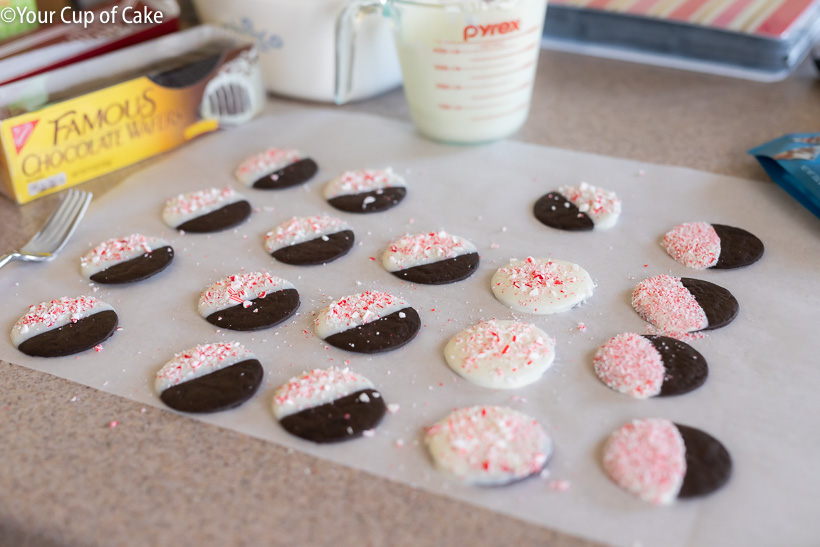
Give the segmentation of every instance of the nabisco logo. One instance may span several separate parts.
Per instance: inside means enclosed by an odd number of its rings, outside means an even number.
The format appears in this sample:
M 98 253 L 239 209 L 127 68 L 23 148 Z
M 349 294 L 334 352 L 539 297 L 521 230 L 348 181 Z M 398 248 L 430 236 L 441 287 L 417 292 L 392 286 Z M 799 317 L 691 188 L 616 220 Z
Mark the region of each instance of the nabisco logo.
M 469 25 L 464 28 L 463 34 L 465 42 L 472 38 L 479 37 L 484 37 L 504 34 L 520 30 L 520 19 L 515 20 L 485 25 Z
M 33 131 L 39 120 L 36 120 L 15 126 L 11 128 L 13 142 L 17 153 L 19 154 L 22 149 L 32 135 Z

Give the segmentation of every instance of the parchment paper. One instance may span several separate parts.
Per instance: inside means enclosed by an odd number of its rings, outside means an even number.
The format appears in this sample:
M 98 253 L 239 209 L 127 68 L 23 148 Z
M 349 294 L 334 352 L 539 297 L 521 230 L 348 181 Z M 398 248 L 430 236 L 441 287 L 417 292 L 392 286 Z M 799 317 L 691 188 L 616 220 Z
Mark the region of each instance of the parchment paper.
M 260 119 L 244 127 L 200 139 L 140 173 L 94 203 L 76 235 L 58 258 L 48 265 L 12 264 L 0 273 L 3 302 L 0 326 L 6 333 L 30 304 L 67 295 L 92 294 L 115 306 L 124 328 L 103 345 L 103 351 L 56 359 L 29 359 L 11 346 L 7 335 L 0 337 L 1 358 L 150 405 L 163 406 L 153 391 L 153 375 L 174 353 L 203 342 L 238 340 L 258 355 L 266 369 L 266 380 L 257 395 L 241 408 L 199 419 L 451 497 L 584 537 L 622 545 L 794 545 L 815 543 L 820 536 L 820 475 L 816 464 L 820 448 L 820 369 L 815 336 L 820 300 L 820 223 L 775 185 L 512 142 L 467 148 L 433 144 L 416 137 L 410 125 L 369 116 L 313 110 Z M 730 288 L 742 305 L 738 319 L 693 344 L 708 360 L 711 376 L 704 387 L 686 396 L 637 401 L 607 389 L 593 374 L 590 358 L 609 337 L 624 331 L 645 332 L 646 325 L 629 306 L 630 292 L 640 278 L 661 273 L 694 276 Z M 489 279 L 497 267 L 531 254 L 576 261 L 591 273 L 598 286 L 589 302 L 560 316 L 519 316 L 540 326 L 557 339 L 557 361 L 538 383 L 512 392 L 483 389 L 458 378 L 445 365 L 441 350 L 450 336 L 480 319 L 515 317 L 491 296 Z M 600 465 L 601 443 L 612 430 L 634 418 L 656 416 L 701 428 L 722 440 L 734 457 L 736 471 L 727 487 L 711 497 L 660 508 L 643 503 L 610 483 Z M 449 482 L 434 471 L 420 442 L 424 429 L 454 408 L 477 404 L 506 404 L 538 418 L 554 438 L 555 452 L 548 479 L 538 478 L 503 488 L 482 489 Z M 370 378 L 400 411 L 385 418 L 375 437 L 329 446 L 315 445 L 284 433 L 269 411 L 274 388 L 306 369 L 346 363 L 352 368 Z M 330 300 L 369 288 L 385 290 L 404 297 L 420 312 L 424 325 L 418 338 L 400 351 L 369 357 L 329 348 L 312 334 L 312 315 Z M 303 298 L 299 316 L 277 328 L 255 333 L 218 332 L 195 312 L 199 292 L 211 282 L 240 270 L 266 269 L 293 282 Z M 403 283 L 382 269 L 378 260 L 386 244 L 404 233 L 443 229 L 474 241 L 483 259 L 476 275 L 458 284 L 432 287 Z M 662 235 L 677 223 L 700 219 L 748 228 L 767 244 L 763 261 L 741 270 L 694 272 L 674 262 L 659 245 Z M 79 255 L 104 239 L 136 232 L 166 237 L 178 252 L 171 269 L 145 282 L 123 287 L 91 287 L 79 274 Z M 290 217 L 325 211 L 351 222 L 359 243 L 348 256 L 325 266 L 300 268 L 275 262 L 263 249 L 263 233 Z M 584 180 L 616 191 L 623 198 L 623 213 L 617 227 L 605 232 L 565 233 L 540 225 L 530 213 L 534 201 L 548 190 Z M 233 183 L 257 208 L 250 220 L 237 229 L 212 235 L 176 234 L 159 220 L 163 201 L 172 194 Z M 397 207 L 381 214 L 355 215 L 335 211 L 320 197 L 324 182 L 346 169 L 391 166 L 409 179 L 409 196 Z M 245 190 L 231 180 L 233 167 L 246 156 L 270 145 L 297 147 L 317 160 L 321 171 L 308 185 L 284 191 Z M 553 479 L 570 480 L 570 490 L 561 492 L 548 486 Z

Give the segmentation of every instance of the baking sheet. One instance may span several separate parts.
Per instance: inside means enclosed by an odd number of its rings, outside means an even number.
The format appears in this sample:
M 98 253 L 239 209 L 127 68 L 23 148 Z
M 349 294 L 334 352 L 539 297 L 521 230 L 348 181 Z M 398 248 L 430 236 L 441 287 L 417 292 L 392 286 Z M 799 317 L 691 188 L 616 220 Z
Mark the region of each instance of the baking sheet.
M 820 447 L 820 364 L 813 339 L 820 298 L 816 285 L 820 268 L 820 223 L 776 186 L 674 167 L 653 165 L 513 142 L 476 147 L 451 147 L 418 139 L 411 125 L 370 116 L 314 109 L 260 119 L 244 127 L 204 137 L 141 172 L 92 204 L 87 217 L 60 256 L 48 265 L 10 264 L 0 273 L 1 327 L 7 332 L 30 304 L 58 297 L 91 294 L 115 306 L 124 328 L 103 344 L 103 351 L 50 360 L 27 358 L 11 346 L 8 336 L 0 336 L 1 358 L 163 409 L 152 388 L 154 373 L 177 352 L 206 341 L 237 340 L 253 351 L 267 369 L 264 384 L 255 397 L 240 409 L 196 418 L 476 505 L 587 538 L 622 545 L 793 545 L 814 543 L 820 535 L 819 503 L 820 479 L 815 463 Z M 602 342 L 623 331 L 645 332 L 646 325 L 629 307 L 630 292 L 640 278 L 661 273 L 699 277 L 730 288 L 741 304 L 741 315 L 730 325 L 692 343 L 709 361 L 710 377 L 705 386 L 687 396 L 639 401 L 608 390 L 594 375 L 590 359 Z M 601 443 L 611 431 L 630 419 L 656 416 L 701 428 L 722 440 L 735 458 L 735 473 L 727 487 L 711 497 L 660 508 L 647 505 L 611 484 L 600 466 Z M 452 483 L 434 472 L 421 443 L 424 429 L 456 407 L 479 404 L 505 404 L 537 417 L 553 437 L 555 449 L 549 475 L 502 488 L 483 489 Z M 330 446 L 315 445 L 286 434 L 273 419 L 269 406 L 274 388 L 304 370 L 349 362 L 351 367 L 371 379 L 399 412 L 388 415 L 373 437 Z M 538 383 L 512 392 L 483 389 L 458 378 L 445 365 L 441 350 L 450 336 L 481 319 L 517 317 L 536 324 L 557 339 L 557 361 Z M 419 311 L 424 325 L 419 336 L 405 348 L 371 358 L 328 347 L 312 334 L 313 314 L 335 298 L 367 289 L 387 290 L 406 299 Z M 298 316 L 275 329 L 254 333 L 218 332 L 195 312 L 200 289 L 241 269 L 265 269 L 294 283 L 303 298 Z M 528 255 L 570 259 L 590 271 L 598 287 L 584 305 L 556 317 L 515 314 L 492 298 L 488 281 L 497 267 Z M 474 241 L 483 257 L 479 271 L 468 280 L 449 286 L 422 286 L 402 282 L 382 269 L 378 259 L 387 243 L 405 233 L 443 229 Z M 676 223 L 705 220 L 749 228 L 767 244 L 762 262 L 742 270 L 694 272 L 672 261 L 658 244 L 663 234 Z M 134 232 L 165 237 L 178 252 L 172 268 L 145 282 L 125 287 L 90 286 L 79 274 L 79 256 L 101 240 Z M 289 217 L 320 213 L 338 215 L 353 225 L 358 243 L 348 256 L 325 266 L 301 268 L 272 261 L 263 248 L 264 233 Z M 530 212 L 535 200 L 550 189 L 584 180 L 617 191 L 625 209 L 617 227 L 605 232 L 565 233 L 539 225 Z M 256 207 L 251 219 L 237 229 L 213 235 L 175 234 L 160 221 L 163 201 L 173 194 L 233 183 Z M 396 208 L 377 215 L 352 215 L 332 210 L 320 196 L 323 183 L 345 169 L 391 166 L 408 178 L 409 196 Z M 230 174 L 239 160 L 270 145 L 297 147 L 318 161 L 321 170 L 312 183 L 286 191 L 268 192 L 240 188 Z M 549 488 L 552 480 L 570 481 L 566 492 Z

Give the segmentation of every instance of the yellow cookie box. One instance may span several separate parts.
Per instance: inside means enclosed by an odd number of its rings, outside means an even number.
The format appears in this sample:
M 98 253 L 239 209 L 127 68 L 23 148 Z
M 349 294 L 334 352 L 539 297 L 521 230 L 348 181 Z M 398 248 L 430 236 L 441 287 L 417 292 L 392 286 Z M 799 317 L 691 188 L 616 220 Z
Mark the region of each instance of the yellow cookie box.
M 105 174 L 176 147 L 203 133 L 247 121 L 260 111 L 265 100 L 255 48 L 249 44 L 238 45 L 231 36 L 216 28 L 203 26 L 0 87 L 0 191 L 21 204 Z M 135 61 L 143 65 L 136 77 L 111 76 L 112 67 L 131 67 L 129 76 L 135 73 Z M 114 78 L 120 82 L 85 93 L 76 90 L 95 86 L 98 81 Z M 153 59 L 150 67 L 144 68 L 145 58 Z M 70 96 L 55 102 L 51 97 Z

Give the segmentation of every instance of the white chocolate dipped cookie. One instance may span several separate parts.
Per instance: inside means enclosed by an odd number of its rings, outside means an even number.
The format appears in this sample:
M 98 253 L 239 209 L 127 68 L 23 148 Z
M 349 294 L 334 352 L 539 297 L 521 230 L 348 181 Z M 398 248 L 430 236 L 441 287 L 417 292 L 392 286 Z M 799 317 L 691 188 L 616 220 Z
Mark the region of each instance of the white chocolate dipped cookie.
M 542 315 L 561 313 L 569 310 L 592 296 L 594 284 L 588 272 L 576 264 L 563 260 L 529 257 L 524 260 L 513 260 L 506 266 L 498 269 L 491 281 L 492 293 L 501 303 L 513 310 Z
M 447 363 L 453 371 L 462 377 L 480 386 L 495 389 L 514 389 L 531 384 L 538 380 L 553 363 L 555 356 L 555 341 L 542 330 L 533 325 L 521 322 L 505 320 L 490 320 L 468 327 L 451 338 L 444 348 L 444 355 Z

